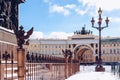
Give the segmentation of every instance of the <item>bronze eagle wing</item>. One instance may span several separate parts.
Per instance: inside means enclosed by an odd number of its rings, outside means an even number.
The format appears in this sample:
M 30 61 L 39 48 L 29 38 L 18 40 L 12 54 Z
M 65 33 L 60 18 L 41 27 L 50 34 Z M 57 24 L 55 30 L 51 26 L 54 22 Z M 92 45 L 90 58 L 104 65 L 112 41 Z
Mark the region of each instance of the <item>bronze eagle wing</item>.
M 33 26 L 27 33 L 24 37 L 23 35 L 23 39 L 28 39 L 33 32 Z

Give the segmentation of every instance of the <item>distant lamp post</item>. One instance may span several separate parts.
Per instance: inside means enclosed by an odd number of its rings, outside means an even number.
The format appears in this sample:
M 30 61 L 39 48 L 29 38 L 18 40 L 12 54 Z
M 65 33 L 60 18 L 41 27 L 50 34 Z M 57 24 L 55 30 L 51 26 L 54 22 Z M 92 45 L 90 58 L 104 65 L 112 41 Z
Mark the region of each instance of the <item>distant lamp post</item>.
M 103 66 L 100 64 L 102 64 L 101 51 L 101 32 L 104 28 L 108 27 L 108 25 L 109 21 L 108 16 L 105 21 L 106 22 L 106 26 L 103 27 L 101 26 L 102 22 L 102 18 L 101 17 L 102 11 L 100 7 L 98 11 L 99 16 L 98 21 L 98 27 L 95 27 L 94 25 L 95 21 L 93 17 L 92 16 L 91 24 L 92 22 L 92 27 L 97 29 L 99 32 L 99 56 L 96 68 L 95 67 L 95 71 L 105 71 L 105 67 L 104 69 Z

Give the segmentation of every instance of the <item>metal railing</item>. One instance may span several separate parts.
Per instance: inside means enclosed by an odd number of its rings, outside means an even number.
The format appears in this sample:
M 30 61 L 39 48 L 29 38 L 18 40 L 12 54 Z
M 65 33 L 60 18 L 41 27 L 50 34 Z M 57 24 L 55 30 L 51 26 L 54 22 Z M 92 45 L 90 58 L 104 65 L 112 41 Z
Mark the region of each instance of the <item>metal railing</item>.
M 65 75 L 64 69 L 65 71 L 65 67 L 63 63 L 26 63 L 26 71 L 27 69 L 26 74 L 25 80 L 65 80 L 65 76 L 64 73 Z
M 115 63 L 111 64 L 111 71 L 112 73 L 120 78 L 120 63 Z
M 17 61 L 14 61 L 13 57 L 14 59 L 13 54 L 12 52 L 11 54 L 6 51 L 4 52 L 6 53 L 1 54 L 0 52 L 0 80 L 12 80 L 17 79 L 17 71 L 16 73 L 17 69 Z
M 24 80 L 65 80 L 65 79 L 79 71 L 79 64 L 77 60 L 67 60 L 67 64 L 65 58 L 58 57 L 42 54 L 31 54 L 27 53 L 25 57 L 26 57 L 25 68 L 25 75 Z M 0 56 L 1 56 L 0 59 L 0 80 L 18 80 L 18 68 L 17 61 L 13 59 L 14 57 L 12 53 L 10 54 L 9 55 L 6 51 L 5 53 L 1 55 L 1 53 Z
M 59 57 L 52 56 L 48 55 L 39 54 L 38 56 L 36 53 L 36 55 L 32 53 L 31 56 L 28 52 L 26 55 L 27 62 L 26 65 L 26 75 L 25 79 L 28 80 L 64 80 L 68 77 L 74 74 L 78 71 L 79 71 L 79 64 L 77 60 L 75 60 L 67 61 L 67 62 L 66 64 L 66 59 Z

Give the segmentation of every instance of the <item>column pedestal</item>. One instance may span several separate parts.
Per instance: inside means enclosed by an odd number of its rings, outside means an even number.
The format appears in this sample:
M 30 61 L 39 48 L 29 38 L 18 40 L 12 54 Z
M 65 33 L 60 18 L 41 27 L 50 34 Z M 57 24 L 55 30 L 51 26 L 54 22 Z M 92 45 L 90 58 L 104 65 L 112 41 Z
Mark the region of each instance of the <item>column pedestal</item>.
M 17 57 L 18 61 L 17 59 L 18 63 L 17 61 L 18 71 L 18 80 L 24 80 L 25 74 L 25 50 L 23 49 L 17 49 Z

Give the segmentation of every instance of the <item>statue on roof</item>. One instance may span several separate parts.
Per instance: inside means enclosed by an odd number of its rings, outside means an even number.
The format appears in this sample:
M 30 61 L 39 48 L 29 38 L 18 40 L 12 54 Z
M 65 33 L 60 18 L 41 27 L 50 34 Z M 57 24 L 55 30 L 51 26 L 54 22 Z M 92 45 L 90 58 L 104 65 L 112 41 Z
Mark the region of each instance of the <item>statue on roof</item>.
M 82 26 L 82 30 L 79 31 L 75 31 L 74 34 L 82 34 L 80 35 L 92 34 L 93 33 L 90 29 L 89 31 L 85 30 L 85 26 L 86 26 L 85 24 L 83 28 Z
M 81 34 L 86 34 L 86 32 L 85 27 L 82 27 Z

